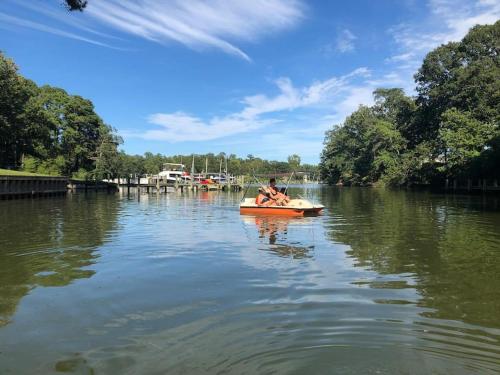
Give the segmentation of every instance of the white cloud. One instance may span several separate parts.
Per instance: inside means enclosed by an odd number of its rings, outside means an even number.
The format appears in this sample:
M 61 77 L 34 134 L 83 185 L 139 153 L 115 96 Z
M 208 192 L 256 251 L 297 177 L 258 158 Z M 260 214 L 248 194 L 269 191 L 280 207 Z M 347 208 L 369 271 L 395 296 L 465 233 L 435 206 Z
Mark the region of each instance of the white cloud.
M 23 19 L 0 12 L 0 27 L 3 25 L 9 24 L 23 27 L 41 31 L 68 38 L 77 40 L 96 45 L 106 47 L 112 47 L 105 43 L 63 30 L 45 25 L 40 23 L 27 20 Z
M 357 38 L 350 30 L 346 29 L 343 29 L 339 34 L 336 41 L 336 49 L 337 51 L 342 53 L 351 52 L 355 50 L 354 42 Z
M 415 55 L 413 52 L 408 52 L 397 55 L 391 56 L 391 57 L 386 59 L 385 61 L 388 62 L 405 62 L 414 59 Z
M 50 23 L 58 26 L 47 26 L 41 23 L 4 14 L 3 22 L 38 30 L 102 46 L 109 46 L 94 37 L 120 39 L 101 30 L 122 32 L 163 45 L 172 42 L 176 42 L 194 50 L 200 51 L 208 48 L 217 49 L 249 61 L 250 57 L 235 42 L 255 42 L 261 38 L 292 28 L 304 18 L 305 6 L 301 0 L 214 0 L 210 1 L 198 0 L 171 0 L 167 1 L 149 0 L 94 0 L 89 2 L 84 12 L 70 14 L 59 4 L 32 4 L 28 2 L 12 2 L 14 6 L 25 7 L 43 17 L 51 19 Z M 79 35 L 66 30 L 68 27 L 80 29 Z M 90 39 L 86 34 L 94 36 Z
M 361 103 L 349 105 L 342 100 L 347 100 L 351 103 L 355 103 L 358 98 L 366 103 L 366 92 L 374 88 L 370 85 L 362 91 L 363 95 L 359 97 L 360 89 L 353 84 L 353 80 L 369 78 L 370 72 L 365 68 L 358 68 L 346 75 L 339 77 L 332 77 L 323 81 L 318 81 L 306 87 L 300 88 L 295 87 L 290 79 L 285 77 L 278 79 L 275 83 L 280 93 L 272 97 L 262 94 L 244 97 L 241 102 L 244 106 L 243 110 L 221 117 L 214 117 L 206 121 L 198 117 L 182 112 L 152 114 L 148 118 L 149 123 L 160 127 L 141 134 L 130 132 L 124 133 L 130 137 L 138 137 L 150 140 L 159 140 L 171 142 L 196 141 L 212 140 L 255 130 L 282 121 L 278 118 L 272 119 L 263 116 L 267 114 L 291 111 L 301 108 L 308 108 L 318 105 L 327 103 L 331 106 L 335 101 L 339 102 L 342 113 L 349 108 L 354 108 Z
M 109 0 L 90 2 L 86 9 L 87 13 L 97 20 L 112 28 L 143 38 L 160 43 L 175 41 L 195 50 L 199 50 L 207 47 L 219 49 L 229 54 L 235 55 L 246 60 L 250 60 L 249 56 L 232 42 L 237 40 L 246 41 L 254 41 L 264 36 L 293 27 L 303 18 L 304 5 L 297 0 L 267 0 L 241 1 L 217 0 L 208 2 L 200 0 L 185 1 L 121 0 Z
M 346 89 L 350 80 L 355 77 L 367 77 L 371 74 L 367 68 L 362 67 L 354 70 L 350 73 L 340 77 L 332 77 L 323 81 L 318 81 L 307 87 L 301 89 L 295 88 L 289 78 L 279 78 L 276 83 L 281 92 L 279 95 L 271 98 L 265 95 L 257 95 L 244 98 L 243 103 L 247 106 L 242 112 L 243 117 L 254 117 L 265 113 L 292 110 L 299 108 L 311 106 L 328 100 Z
M 171 142 L 194 141 L 205 141 L 233 135 L 254 130 L 267 124 L 271 124 L 272 120 L 246 119 L 236 115 L 232 115 L 221 118 L 214 117 L 210 121 L 205 122 L 201 119 L 182 112 L 177 112 L 173 113 L 158 113 L 150 115 L 148 119 L 149 123 L 160 126 L 160 129 L 146 131 L 141 137 L 148 140 L 158 140 Z
M 368 86 L 354 87 L 350 90 L 349 95 L 345 98 L 337 105 L 338 117 L 340 121 L 347 116 L 357 109 L 361 104 L 365 105 L 369 105 L 373 104 L 373 92 L 375 87 L 367 85 Z
M 44 16 L 51 18 L 56 21 L 70 26 L 73 29 L 78 29 L 101 37 L 115 39 L 121 39 L 117 37 L 97 30 L 86 23 L 84 14 L 77 12 L 69 14 L 65 7 L 60 6 L 56 7 L 52 6 L 43 6 L 42 4 L 34 2 L 18 2 L 16 4 L 26 8 L 32 12 L 36 12 Z
M 399 53 L 387 59 L 388 63 L 396 63 L 407 62 L 400 67 L 408 69 L 414 68 L 420 64 L 423 55 L 438 46 L 453 41 L 459 41 L 466 35 L 470 28 L 478 24 L 492 24 L 500 18 L 500 2 L 496 0 L 477 0 L 473 1 L 465 0 L 429 0 L 430 17 L 427 21 L 416 24 L 401 24 L 389 30 L 399 48 Z

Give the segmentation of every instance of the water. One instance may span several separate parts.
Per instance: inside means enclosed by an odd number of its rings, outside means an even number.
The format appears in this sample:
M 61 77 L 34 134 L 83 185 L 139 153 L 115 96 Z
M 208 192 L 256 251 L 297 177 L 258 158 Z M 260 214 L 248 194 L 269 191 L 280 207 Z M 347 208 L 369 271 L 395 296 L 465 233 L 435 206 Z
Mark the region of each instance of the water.
M 295 187 L 291 193 L 304 195 L 327 206 L 323 216 L 296 219 L 240 216 L 237 207 L 241 194 L 217 193 L 142 195 L 75 194 L 67 197 L 30 200 L 0 201 L 0 374 L 74 373 L 79 374 L 320 374 L 395 374 L 479 374 L 500 372 L 500 199 L 493 197 L 444 196 L 421 192 Z

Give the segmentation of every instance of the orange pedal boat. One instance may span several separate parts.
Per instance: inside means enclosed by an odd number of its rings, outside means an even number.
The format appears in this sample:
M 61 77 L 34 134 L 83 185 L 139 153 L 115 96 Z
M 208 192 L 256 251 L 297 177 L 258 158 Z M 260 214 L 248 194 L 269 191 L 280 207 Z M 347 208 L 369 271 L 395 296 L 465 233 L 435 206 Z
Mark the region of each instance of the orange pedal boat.
M 261 215 L 275 215 L 298 216 L 315 215 L 320 213 L 324 207 L 323 205 L 313 204 L 309 201 L 305 199 L 291 199 L 289 203 L 285 206 L 269 206 L 257 205 L 255 202 L 255 198 L 245 198 L 240 205 L 240 214 Z

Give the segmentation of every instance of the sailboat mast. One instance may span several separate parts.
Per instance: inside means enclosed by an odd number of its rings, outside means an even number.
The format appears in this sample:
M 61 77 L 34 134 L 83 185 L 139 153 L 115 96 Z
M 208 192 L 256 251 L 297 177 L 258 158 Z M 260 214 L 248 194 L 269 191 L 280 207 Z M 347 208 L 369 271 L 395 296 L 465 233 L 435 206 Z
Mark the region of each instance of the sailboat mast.
M 191 174 L 191 190 L 193 187 L 195 175 L 194 177 L 194 153 L 192 157 Z
M 219 174 L 219 184 L 221 184 L 221 180 L 222 164 L 222 159 L 220 159 Z

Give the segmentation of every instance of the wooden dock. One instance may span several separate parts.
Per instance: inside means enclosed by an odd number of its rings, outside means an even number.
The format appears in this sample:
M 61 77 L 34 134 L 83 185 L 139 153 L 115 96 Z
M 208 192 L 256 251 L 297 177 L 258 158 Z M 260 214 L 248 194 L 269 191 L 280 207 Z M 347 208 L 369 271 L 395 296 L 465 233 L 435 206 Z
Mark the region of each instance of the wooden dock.
M 144 193 L 167 193 L 169 189 L 176 191 L 240 191 L 243 185 L 239 183 L 222 183 L 204 184 L 196 182 L 185 182 L 181 181 L 168 183 L 161 181 L 154 181 L 157 183 L 125 183 L 106 181 L 93 181 L 77 180 L 66 177 L 40 176 L 0 176 L 0 199 L 9 199 L 40 196 L 44 196 L 65 195 L 68 191 L 72 192 L 103 191 L 112 192 L 116 191 L 120 188 L 130 189 L 131 187 L 138 188 L 139 192 Z
M 67 177 L 45 176 L 0 176 L 0 199 L 11 199 L 31 197 L 63 195 L 70 191 L 74 192 L 77 191 L 116 191 L 118 188 L 117 184 L 101 181 L 87 181 L 70 179 Z
M 500 192 L 500 186 L 497 179 L 492 180 L 490 179 L 447 179 L 445 182 L 445 191 L 462 192 Z
M 119 187 L 124 189 L 137 188 L 140 192 L 147 193 L 167 193 L 169 188 L 175 191 L 181 191 L 181 192 L 190 190 L 193 191 L 241 191 L 243 187 L 239 184 L 205 184 L 185 182 L 171 183 L 159 182 L 161 183 L 146 183 L 148 184 L 140 183 L 142 184 L 134 183 L 120 183 Z
M 106 191 L 110 192 L 118 190 L 118 184 L 112 182 L 102 181 L 83 180 L 69 179 L 67 185 L 67 189 L 73 192 L 78 191 Z

